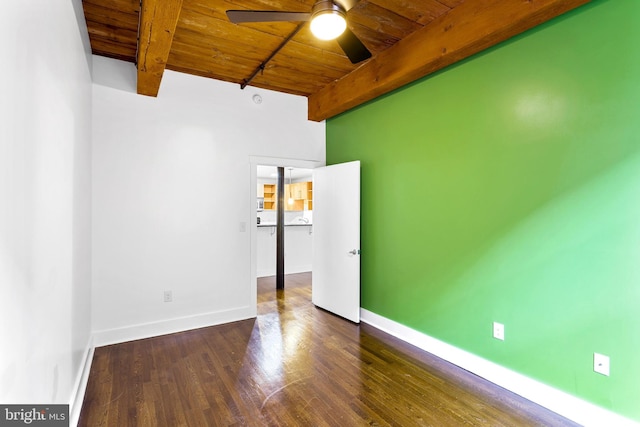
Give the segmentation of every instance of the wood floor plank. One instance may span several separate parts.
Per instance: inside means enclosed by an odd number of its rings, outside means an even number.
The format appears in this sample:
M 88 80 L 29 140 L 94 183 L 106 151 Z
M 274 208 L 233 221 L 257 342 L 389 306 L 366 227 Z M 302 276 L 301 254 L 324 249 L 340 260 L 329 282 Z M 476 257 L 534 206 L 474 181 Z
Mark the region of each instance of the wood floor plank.
M 356 325 L 313 306 L 311 302 L 311 274 L 287 275 L 285 291 L 275 291 L 275 278 L 258 279 L 258 318 L 99 348 L 95 352 L 80 419 L 80 426 L 351 426 L 564 426 L 568 427 L 576 424 L 366 324 Z

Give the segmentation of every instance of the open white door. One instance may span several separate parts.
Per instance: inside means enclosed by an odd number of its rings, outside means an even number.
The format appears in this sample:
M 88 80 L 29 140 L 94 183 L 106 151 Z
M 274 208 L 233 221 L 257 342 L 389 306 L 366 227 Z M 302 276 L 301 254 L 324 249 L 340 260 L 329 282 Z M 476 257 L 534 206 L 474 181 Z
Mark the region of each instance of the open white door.
M 360 323 L 360 161 L 351 162 L 313 169 L 313 255 L 312 300 L 313 304 L 354 322 Z

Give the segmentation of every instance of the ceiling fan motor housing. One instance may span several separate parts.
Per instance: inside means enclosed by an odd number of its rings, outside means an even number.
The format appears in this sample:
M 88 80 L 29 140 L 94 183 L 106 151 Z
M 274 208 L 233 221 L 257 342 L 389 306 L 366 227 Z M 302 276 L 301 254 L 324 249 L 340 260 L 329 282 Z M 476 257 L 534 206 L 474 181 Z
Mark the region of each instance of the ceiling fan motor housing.
M 346 15 L 345 11 L 342 7 L 335 3 L 331 0 L 320 0 L 315 3 L 312 10 L 312 18 L 320 14 L 324 13 L 333 12 L 342 15 L 346 20 Z

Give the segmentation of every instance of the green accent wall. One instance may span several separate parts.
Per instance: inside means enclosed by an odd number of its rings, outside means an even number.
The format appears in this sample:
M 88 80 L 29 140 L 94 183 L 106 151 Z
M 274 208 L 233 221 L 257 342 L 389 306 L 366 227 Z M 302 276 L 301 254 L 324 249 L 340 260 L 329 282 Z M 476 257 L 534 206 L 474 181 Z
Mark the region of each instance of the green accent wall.
M 371 311 L 634 420 L 640 420 L 640 0 L 603 0 L 595 1 L 462 62 L 327 121 L 327 164 L 362 160 L 362 307 Z M 611 357 L 611 377 L 605 377 L 592 371 L 594 351 Z M 505 323 L 505 342 L 492 339 L 492 321 Z

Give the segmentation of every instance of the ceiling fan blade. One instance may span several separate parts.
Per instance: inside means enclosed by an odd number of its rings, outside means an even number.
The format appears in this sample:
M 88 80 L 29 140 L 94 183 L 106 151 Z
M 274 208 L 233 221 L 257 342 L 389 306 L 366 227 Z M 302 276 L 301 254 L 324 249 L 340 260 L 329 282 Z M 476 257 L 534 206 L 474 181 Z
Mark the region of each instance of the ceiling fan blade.
M 263 22 L 290 21 L 308 21 L 311 15 L 310 13 L 300 12 L 267 11 L 246 10 L 229 10 L 225 12 L 232 23 Z
M 348 27 L 347 27 L 343 33 L 337 39 L 340 46 L 352 63 L 355 64 L 370 58 L 372 55 L 370 51 L 366 47 Z

